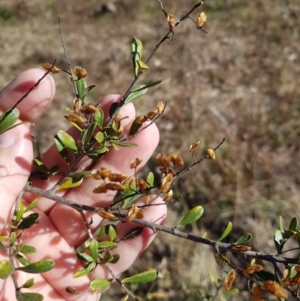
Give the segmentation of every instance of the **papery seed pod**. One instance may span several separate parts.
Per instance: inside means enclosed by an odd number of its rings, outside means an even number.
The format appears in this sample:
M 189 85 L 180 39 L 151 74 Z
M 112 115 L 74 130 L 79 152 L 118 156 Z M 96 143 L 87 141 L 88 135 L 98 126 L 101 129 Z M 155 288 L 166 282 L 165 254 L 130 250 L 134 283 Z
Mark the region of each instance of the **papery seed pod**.
M 282 281 L 286 280 L 289 274 L 289 270 L 287 269 L 285 269 L 282 276 Z
M 130 167 L 131 169 L 135 169 L 142 161 L 142 159 L 138 158 L 137 158 L 131 162 Z
M 207 19 L 206 14 L 203 12 L 201 12 L 197 18 L 197 26 L 198 24 L 199 28 L 202 28 L 204 25 Z
M 104 210 L 99 210 L 98 209 L 97 214 L 104 219 L 111 220 L 115 219 L 116 217 L 115 215 L 111 213 Z
M 173 179 L 173 174 L 169 173 L 170 174 L 166 174 L 168 175 L 163 179 L 161 187 L 161 192 L 164 193 L 168 192 L 170 189 Z
M 173 176 L 175 175 L 175 171 L 172 169 L 168 167 L 163 167 L 159 168 L 159 169 L 162 174 L 167 174 L 165 175 L 169 174 L 172 174 Z
M 75 98 L 73 101 L 73 111 L 77 114 L 81 113 L 80 112 L 81 106 L 82 106 L 82 102 L 80 98 Z
M 129 185 L 133 184 L 137 182 L 137 178 L 134 176 L 130 176 L 123 182 L 123 186 L 125 184 L 129 184 Z
M 236 277 L 236 274 L 234 270 L 232 270 L 229 274 L 226 281 L 225 280 L 224 287 L 226 291 L 227 291 L 231 289 L 233 283 Z
M 215 153 L 213 149 L 207 149 L 207 155 L 211 158 L 209 159 L 215 160 L 216 158 L 216 157 Z
M 232 251 L 241 252 L 245 252 L 251 250 L 251 247 L 250 246 L 242 245 L 233 245 L 231 249 Z
M 109 183 L 105 183 L 105 187 L 109 190 L 116 191 L 122 191 L 126 188 L 121 184 L 116 182 L 107 182 Z
M 157 114 L 157 110 L 153 110 L 155 111 L 151 111 L 147 113 L 146 117 L 148 120 L 152 120 Z
M 257 287 L 256 285 L 252 291 L 251 296 L 253 301 L 266 301 L 265 297 L 266 293 L 266 290 L 261 287 L 262 286 L 257 285 Z
M 164 103 L 160 101 L 157 105 L 157 109 L 159 114 L 162 114 L 165 108 L 165 107 Z
M 295 277 L 288 279 L 284 280 L 283 285 L 288 287 L 289 286 L 299 285 L 300 283 L 300 275 L 296 275 Z
M 295 270 L 299 273 L 300 273 L 300 266 L 294 266 Z
M 113 182 L 122 182 L 127 179 L 128 176 L 125 174 L 123 174 L 111 173 L 108 177 L 109 180 Z
M 282 287 L 279 283 L 269 280 L 268 280 L 264 282 L 264 285 L 267 291 L 272 294 L 276 296 L 278 298 L 282 298 L 287 299 L 288 297 L 288 291 Z
M 136 118 L 134 122 L 138 124 L 142 124 L 147 121 L 147 117 L 145 116 L 140 116 Z
M 184 164 L 184 162 L 181 156 L 178 155 L 175 160 L 174 165 L 177 166 L 183 166 Z
M 196 148 L 197 148 L 200 143 L 200 141 L 197 141 L 195 142 L 190 145 L 190 149 L 189 150 L 190 152 L 194 152 Z
M 59 73 L 60 71 L 60 69 L 56 67 L 49 63 L 45 63 L 42 65 L 45 70 L 46 68 L 46 70 L 51 72 L 53 74 Z
M 170 200 L 173 196 L 173 190 L 169 190 L 165 195 L 163 198 L 163 201 L 166 202 Z
M 138 179 L 138 184 L 137 182 L 140 191 L 143 193 L 146 192 L 147 188 L 147 183 L 146 181 L 142 179 Z
M 169 31 L 173 33 L 174 33 L 175 29 L 175 24 L 174 15 L 172 14 L 168 14 L 167 19 L 169 26 Z
M 91 114 L 95 113 L 98 109 L 98 108 L 90 104 L 84 104 L 81 108 L 81 112 L 84 114 Z
M 127 221 L 133 221 L 131 220 L 135 219 L 135 217 L 138 211 L 137 205 L 135 204 L 128 210 L 127 215 Z
M 111 170 L 106 168 L 102 168 L 98 169 L 95 169 L 91 171 L 91 177 L 94 179 L 104 179 L 108 177 L 111 173 Z
M 141 208 L 139 208 L 136 214 L 135 218 L 138 219 L 143 219 L 145 214 L 145 210 Z
M 103 182 L 102 184 L 93 189 L 93 193 L 106 193 L 108 189 Z
M 76 124 L 83 128 L 85 128 L 87 124 L 86 125 L 86 120 L 81 116 L 79 116 L 79 115 L 75 113 L 72 113 L 67 116 L 64 117 L 68 120 L 68 121 Z
M 160 154 L 158 154 L 155 159 L 156 159 L 156 160 L 159 165 L 165 167 L 166 169 L 169 165 L 168 161 L 165 156 L 163 156 Z
M 258 272 L 262 270 L 263 270 L 263 266 L 262 266 L 258 264 L 253 264 L 255 265 L 250 266 L 242 272 L 245 274 L 248 275 L 254 274 L 252 273 Z
M 79 66 L 76 66 L 73 70 L 74 75 L 79 79 L 83 78 L 87 76 L 87 71 Z

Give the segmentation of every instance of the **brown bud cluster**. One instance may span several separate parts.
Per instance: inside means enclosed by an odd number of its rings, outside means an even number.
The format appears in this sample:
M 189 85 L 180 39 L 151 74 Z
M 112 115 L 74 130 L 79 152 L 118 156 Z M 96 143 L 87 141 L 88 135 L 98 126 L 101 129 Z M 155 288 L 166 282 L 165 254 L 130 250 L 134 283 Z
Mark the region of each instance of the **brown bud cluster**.
M 83 78 L 87 76 L 87 71 L 83 68 L 79 66 L 76 66 L 73 70 L 74 75 L 79 79 Z
M 142 159 L 138 158 L 135 159 L 135 160 L 131 162 L 130 167 L 132 169 L 138 168 L 137 167 L 142 161 Z
M 173 33 L 174 33 L 175 29 L 175 24 L 174 15 L 172 14 L 168 14 L 167 19 L 167 21 L 169 25 L 169 31 Z
M 128 211 L 127 214 L 127 221 L 132 221 L 134 219 L 140 219 L 144 218 L 145 213 L 144 209 L 136 207 L 138 206 L 134 204 Z
M 202 12 L 198 15 L 197 20 L 197 24 L 199 28 L 202 28 L 206 22 L 207 18 L 205 13 L 203 12 Z
M 139 116 L 135 119 L 135 123 L 139 124 L 143 124 L 144 122 L 153 120 L 154 118 L 163 114 L 165 107 L 165 105 L 161 101 L 157 104 L 157 108 L 155 110 L 149 111 L 146 115 L 140 116 Z
M 160 169 L 160 170 L 163 174 L 167 174 L 171 173 L 174 175 L 175 173 L 173 169 L 169 167 L 169 165 L 173 164 L 173 167 L 178 166 L 183 166 L 184 164 L 182 157 L 175 153 L 169 153 L 165 155 L 159 154 L 156 157 L 157 164 L 161 166 Z
M 47 70 L 48 71 L 49 71 L 53 74 L 59 73 L 60 71 L 60 69 L 54 66 L 52 66 L 54 65 L 49 63 L 45 63 L 41 66 L 43 66 L 43 68 Z

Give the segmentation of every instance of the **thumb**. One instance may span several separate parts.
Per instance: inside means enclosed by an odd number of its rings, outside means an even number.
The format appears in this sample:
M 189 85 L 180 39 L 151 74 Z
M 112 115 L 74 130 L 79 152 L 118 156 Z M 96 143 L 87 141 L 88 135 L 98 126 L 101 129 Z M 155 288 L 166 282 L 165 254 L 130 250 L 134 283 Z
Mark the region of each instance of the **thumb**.
M 10 211 L 18 196 L 25 185 L 31 169 L 31 164 L 33 156 L 32 145 L 29 129 L 26 125 L 22 124 L 12 129 L 0 134 L 0 209 L 0 233 L 2 232 L 8 220 Z

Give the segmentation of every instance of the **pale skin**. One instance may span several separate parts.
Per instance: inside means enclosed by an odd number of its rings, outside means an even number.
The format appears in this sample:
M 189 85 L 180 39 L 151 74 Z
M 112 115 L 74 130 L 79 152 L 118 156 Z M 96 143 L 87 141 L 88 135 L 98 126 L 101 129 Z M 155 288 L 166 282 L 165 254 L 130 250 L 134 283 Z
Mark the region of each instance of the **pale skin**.
M 27 255 L 32 262 L 47 258 L 55 259 L 55 269 L 41 275 L 17 273 L 18 282 L 20 286 L 28 279 L 34 277 L 35 283 L 32 289 L 22 291 L 30 291 L 37 292 L 43 295 L 45 300 L 78 300 L 98 300 L 100 293 L 93 293 L 87 289 L 89 277 L 73 278 L 73 273 L 83 266 L 75 257 L 75 248 L 87 238 L 85 227 L 79 214 L 73 209 L 40 197 L 36 211 L 40 216 L 39 224 L 24 232 L 22 239 L 24 244 L 33 245 L 38 253 Z M 42 114 L 53 98 L 55 93 L 55 85 L 52 76 L 48 75 L 18 107 L 21 113 L 21 121 L 25 121 L 28 125 L 21 125 L 5 133 L 0 135 L 0 223 L 1 235 L 9 234 L 9 229 L 7 225 L 11 223 L 12 213 L 16 200 L 26 183 L 32 168 L 33 148 L 30 133 L 33 124 Z M 94 168 L 107 167 L 114 171 L 133 175 L 134 171 L 129 167 L 131 162 L 137 157 L 143 159 L 142 164 L 145 164 L 154 151 L 159 141 L 159 133 L 156 126 L 153 124 L 130 141 L 139 144 L 139 148 L 123 148 L 109 152 Z M 155 237 L 155 233 L 150 229 L 145 228 L 141 235 L 131 240 L 119 242 L 118 252 L 122 258 L 117 264 L 109 266 L 115 274 L 119 275 L 128 268 L 149 245 Z M 22 73 L 0 92 L 0 112 L 4 111 L 11 107 L 25 92 L 43 76 L 44 70 L 32 69 Z M 100 195 L 92 192 L 99 182 L 89 178 L 78 188 L 59 194 L 73 201 L 94 206 L 106 206 L 112 198 L 112 194 Z M 15 289 L 11 277 L 6 280 L 0 280 L 0 300 L 15 300 Z M 153 206 L 146 210 L 145 219 L 162 224 L 166 213 L 166 206 Z M 53 146 L 43 155 L 43 162 L 48 166 L 64 163 Z M 130 104 L 121 109 L 121 115 L 130 117 L 124 120 L 123 126 L 128 133 L 130 124 L 135 116 L 134 105 Z M 120 95 L 108 95 L 101 100 L 100 105 L 106 113 L 111 103 L 120 99 Z M 133 224 L 118 223 L 118 237 L 127 233 L 130 228 L 137 227 Z M 98 267 L 92 277 L 97 278 L 112 278 L 104 267 Z M 51 188 L 56 180 L 45 181 L 35 180 L 32 185 L 44 188 Z M 67 286 L 72 286 L 82 293 L 73 295 L 65 291 Z M 98 216 L 93 216 L 92 230 L 98 226 L 102 219 Z M 24 198 L 26 203 L 37 197 L 25 193 Z M 0 251 L 0 260 L 7 259 L 7 253 Z M 57 118 L 62 118 L 64 112 L 57 112 Z M 160 198 L 154 202 L 161 202 Z M 87 214 L 87 219 L 92 215 Z

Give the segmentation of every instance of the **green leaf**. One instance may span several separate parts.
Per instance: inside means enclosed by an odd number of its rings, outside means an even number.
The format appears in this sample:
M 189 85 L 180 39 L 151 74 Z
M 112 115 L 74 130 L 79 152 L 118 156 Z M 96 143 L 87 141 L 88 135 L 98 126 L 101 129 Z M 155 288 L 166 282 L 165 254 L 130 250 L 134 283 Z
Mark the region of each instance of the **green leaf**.
M 68 165 L 70 164 L 70 159 L 69 154 L 65 146 L 61 143 L 59 139 L 55 136 L 54 138 L 54 142 L 57 149 L 59 153 Z
M 29 288 L 33 286 L 34 284 L 34 278 L 31 278 L 27 280 L 22 286 L 22 288 Z
M 11 263 L 7 260 L 0 260 L 0 279 L 4 279 L 8 278 L 8 277 L 12 272 L 12 268 Z
M 204 208 L 202 206 L 198 205 L 190 210 L 184 217 L 179 224 L 179 226 L 184 226 L 188 224 L 190 224 L 198 220 L 202 216 L 204 212 Z
M 171 79 L 169 78 L 163 78 L 161 79 L 156 81 L 142 86 L 140 89 L 135 90 L 135 92 L 142 91 L 140 90 L 146 89 L 153 86 L 157 85 L 165 81 Z
M 282 232 L 284 232 L 283 219 L 280 215 L 279 217 L 279 230 Z
M 140 97 L 146 94 L 148 89 L 144 86 L 146 85 L 138 85 L 133 87 L 130 93 L 126 99 L 124 103 L 125 104 L 127 104 Z
M 89 142 L 94 132 L 96 127 L 97 127 L 97 124 L 96 123 L 92 123 L 86 130 L 84 130 L 81 140 L 83 144 L 83 145 L 87 145 Z M 96 112 L 98 112 L 97 110 Z
M 33 164 L 36 169 L 37 170 L 41 172 L 42 173 L 49 174 L 50 170 L 49 169 L 43 162 L 36 158 L 36 159 L 33 160 Z
M 0 251 L 2 251 L 6 252 L 7 250 L 5 246 L 0 239 Z
M 23 215 L 24 211 L 24 206 L 22 202 L 19 202 L 18 205 L 16 213 L 16 215 L 15 220 L 17 224 L 21 219 Z
M 138 70 L 141 72 L 145 71 L 143 70 L 147 70 L 149 69 L 148 65 L 143 62 L 143 61 L 139 59 L 139 60 L 136 61 L 136 62 L 138 66 Z
M 19 262 L 24 266 L 26 266 L 32 263 L 31 261 L 30 261 L 26 258 L 25 258 L 19 254 L 17 254 L 16 257 Z
M 117 110 L 118 110 L 119 104 L 118 102 L 113 102 L 110 107 L 109 110 L 109 115 L 111 119 Z
M 94 261 L 97 261 L 98 257 L 98 244 L 97 240 L 94 239 L 90 242 L 89 249 L 90 254 Z
M 219 239 L 216 241 L 221 241 L 226 237 L 228 236 L 232 229 L 232 224 L 233 223 L 229 222 L 226 229 L 225 229 L 223 233 Z
M 102 109 L 100 107 L 99 110 L 97 110 L 94 114 L 94 118 L 99 128 L 101 129 L 103 125 L 104 119 L 104 113 Z
M 61 130 L 59 130 L 56 135 L 62 144 L 66 147 L 72 150 L 77 151 L 77 146 L 73 137 L 67 133 Z
M 132 239 L 136 237 L 141 234 L 144 228 L 142 227 L 136 227 L 134 228 L 129 230 L 121 239 L 122 240 L 127 240 Z
M 74 178 L 66 178 L 66 180 L 61 184 L 59 186 L 57 190 L 64 189 L 72 188 L 80 186 L 83 182 L 83 178 L 80 179 L 76 181 Z
M 23 245 L 20 251 L 21 253 L 26 254 L 31 254 L 36 253 L 36 248 L 32 246 L 27 245 Z
M 74 278 L 78 278 L 81 277 L 86 276 L 96 267 L 96 263 L 92 261 L 92 262 L 87 263 L 86 267 L 83 269 L 81 269 L 74 274 L 73 276 Z
M 242 245 L 247 243 L 248 242 L 252 239 L 252 235 L 251 233 L 247 233 L 245 234 L 238 239 L 235 243 L 235 244 Z
M 20 114 L 19 110 L 15 108 L 15 109 L 12 110 L 10 109 L 3 113 L 0 117 L 0 134 L 4 132 L 10 128 L 12 126 L 13 126 L 18 119 Z
M 80 260 L 84 262 L 93 262 L 94 260 L 91 256 L 85 253 L 84 253 L 78 252 L 80 253 L 76 253 L 76 257 Z
M 95 138 L 99 144 L 102 144 L 105 138 L 104 134 L 102 132 L 98 132 L 95 136 Z
M 147 187 L 149 188 L 153 187 L 154 183 L 154 174 L 153 172 L 149 172 L 149 174 L 148 174 L 146 182 L 147 182 Z
M 117 246 L 117 244 L 111 241 L 100 241 L 102 242 L 98 242 L 98 248 L 116 248 Z
M 36 224 L 38 224 L 39 215 L 37 213 L 33 213 L 24 218 L 23 219 L 19 225 L 18 224 L 18 229 L 27 229 L 35 225 Z
M 110 240 L 111 241 L 113 242 L 116 237 L 116 226 L 114 225 L 109 224 L 108 226 L 107 224 L 108 228 L 108 232 Z
M 114 254 L 113 257 L 109 262 L 112 264 L 114 264 L 118 262 L 120 258 L 120 255 L 118 254 Z
M 104 145 L 105 146 L 93 148 L 88 154 L 90 155 L 95 154 L 103 154 L 107 152 L 108 150 L 109 152 L 109 148 L 108 147 Z
M 146 271 L 135 275 L 127 278 L 125 278 L 120 282 L 125 283 L 136 283 L 141 284 L 150 282 L 156 280 L 158 274 L 156 270 L 149 270 L 151 271 Z
M 106 251 L 104 254 L 103 258 L 101 260 L 100 264 L 102 265 L 107 263 L 114 259 L 112 255 L 109 251 Z
M 132 40 L 131 45 L 131 55 L 133 67 L 134 75 L 137 76 L 140 70 L 137 61 L 142 59 L 143 46 L 142 42 L 138 39 L 134 37 Z
M 84 90 L 82 97 L 83 100 L 91 90 L 97 86 L 96 84 L 93 84 L 89 86 Z
M 15 241 L 16 243 L 17 236 L 15 232 L 12 232 L 10 235 L 10 244 L 11 246 L 14 245 Z
M 82 104 L 84 104 L 84 99 L 86 95 L 85 92 L 87 88 L 87 86 L 86 81 L 82 78 L 78 80 L 77 79 L 76 84 L 79 98 L 82 100 Z
M 55 264 L 54 260 L 50 259 L 45 259 L 34 263 L 32 263 L 24 267 L 19 267 L 15 269 L 23 272 L 36 274 L 37 273 L 43 273 L 51 270 L 54 268 Z
M 36 207 L 38 203 L 38 199 L 34 199 L 36 200 L 33 200 L 25 210 L 24 213 L 26 213 Z
M 295 217 L 294 216 L 290 222 L 289 226 L 289 230 L 294 231 L 296 231 L 298 226 L 298 219 Z
M 22 301 L 42 301 L 44 299 L 43 295 L 42 295 L 38 293 L 21 293 L 22 299 Z
M 112 144 L 117 145 L 123 147 L 138 147 L 138 144 L 125 141 L 122 141 L 114 140 L 113 139 Z
M 90 289 L 93 291 L 103 292 L 104 291 L 110 286 L 111 281 L 110 281 L 106 279 L 97 279 L 93 280 L 90 284 Z

